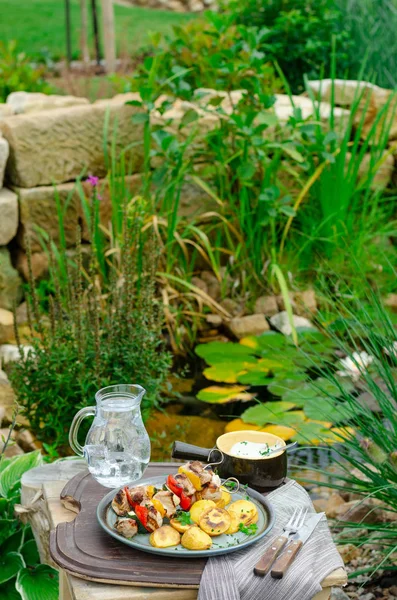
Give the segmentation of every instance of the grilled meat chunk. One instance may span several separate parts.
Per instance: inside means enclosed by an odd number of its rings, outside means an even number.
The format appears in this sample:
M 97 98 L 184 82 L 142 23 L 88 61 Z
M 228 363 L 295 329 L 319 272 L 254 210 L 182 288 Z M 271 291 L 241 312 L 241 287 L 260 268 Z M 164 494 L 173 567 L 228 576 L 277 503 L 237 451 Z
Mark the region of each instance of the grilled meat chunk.
M 174 477 L 178 484 L 179 485 L 183 488 L 183 492 L 188 496 L 193 496 L 196 492 L 195 488 L 192 483 L 186 475 L 182 473 L 177 473 Z
M 176 508 L 180 503 L 180 499 L 174 494 L 170 491 L 159 491 L 154 495 L 153 499 L 160 501 L 164 508 L 166 512 L 166 516 L 170 518 L 176 513 Z
M 150 498 L 147 493 L 146 486 L 139 486 L 135 487 L 129 488 L 129 491 L 130 497 L 134 505 L 135 504 L 144 505 L 145 503 L 150 501 Z
M 112 507 L 115 512 L 118 516 L 125 516 L 130 511 L 130 507 L 125 490 L 121 488 L 114 498 L 112 502 Z
M 115 523 L 115 527 L 118 532 L 123 536 L 129 539 L 136 535 L 138 528 L 137 524 L 135 519 L 123 517 L 118 519 Z
M 204 486 L 201 492 L 201 499 L 206 500 L 212 500 L 215 502 L 221 498 L 222 497 L 222 493 L 219 485 L 218 485 L 212 481 L 211 482 Z
M 148 510 L 148 517 L 147 521 L 146 528 L 149 532 L 152 532 L 162 526 L 163 522 L 163 520 L 160 513 L 153 505 L 147 504 L 146 506 Z
M 199 477 L 200 482 L 202 486 L 203 486 L 210 482 L 212 478 L 213 472 L 211 469 L 205 470 L 202 463 L 199 461 L 192 461 L 183 466 L 185 469 L 189 470 Z

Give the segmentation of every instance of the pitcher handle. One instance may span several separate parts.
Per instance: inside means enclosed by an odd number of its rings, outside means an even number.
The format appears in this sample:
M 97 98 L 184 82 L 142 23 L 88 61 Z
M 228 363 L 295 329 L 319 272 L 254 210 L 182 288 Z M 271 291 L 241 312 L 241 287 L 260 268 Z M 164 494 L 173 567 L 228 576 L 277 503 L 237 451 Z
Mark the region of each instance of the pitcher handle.
M 96 413 L 96 406 L 90 406 L 82 409 L 74 416 L 70 429 L 69 434 L 69 443 L 72 449 L 78 456 L 83 457 L 84 455 L 84 450 L 78 441 L 78 430 L 83 419 L 88 416 L 94 416 Z

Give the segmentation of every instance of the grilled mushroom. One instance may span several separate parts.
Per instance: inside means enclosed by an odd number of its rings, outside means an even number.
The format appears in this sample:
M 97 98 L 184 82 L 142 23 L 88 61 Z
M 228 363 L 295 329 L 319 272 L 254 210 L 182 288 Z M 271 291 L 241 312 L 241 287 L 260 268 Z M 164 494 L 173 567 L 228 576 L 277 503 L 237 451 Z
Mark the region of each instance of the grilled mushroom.
M 115 522 L 115 527 L 118 532 L 123 536 L 129 539 L 136 535 L 138 528 L 137 524 L 135 519 L 130 518 L 122 517 Z

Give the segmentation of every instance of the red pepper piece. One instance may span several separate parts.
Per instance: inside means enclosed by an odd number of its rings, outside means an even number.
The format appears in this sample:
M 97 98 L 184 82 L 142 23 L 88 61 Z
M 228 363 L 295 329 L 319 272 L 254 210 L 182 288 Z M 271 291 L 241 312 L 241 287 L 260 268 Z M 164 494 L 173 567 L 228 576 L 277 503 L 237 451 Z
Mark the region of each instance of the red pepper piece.
M 147 526 L 148 520 L 148 509 L 145 507 L 140 505 L 136 505 L 134 508 L 135 513 L 137 517 L 143 526 L 146 530 L 150 531 Z
M 180 497 L 180 507 L 184 510 L 189 510 L 191 506 L 192 502 L 190 497 L 188 497 L 182 490 L 182 493 Z
M 170 490 L 171 491 L 180 498 L 183 493 L 183 488 L 180 486 L 172 475 L 167 476 L 167 486 Z
M 124 489 L 126 494 L 127 500 L 131 507 L 134 508 L 134 507 L 136 503 L 133 502 L 130 492 L 128 487 L 126 486 Z

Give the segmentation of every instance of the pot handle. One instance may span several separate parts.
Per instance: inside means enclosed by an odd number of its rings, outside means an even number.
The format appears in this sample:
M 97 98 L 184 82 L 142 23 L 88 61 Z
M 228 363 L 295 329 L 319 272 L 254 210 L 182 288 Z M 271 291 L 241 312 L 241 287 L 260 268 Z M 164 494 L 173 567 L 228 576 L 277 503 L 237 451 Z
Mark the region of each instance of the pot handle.
M 183 442 L 179 441 L 175 441 L 172 450 L 171 457 L 175 459 L 180 459 L 197 460 L 207 462 L 210 454 L 211 450 Z

